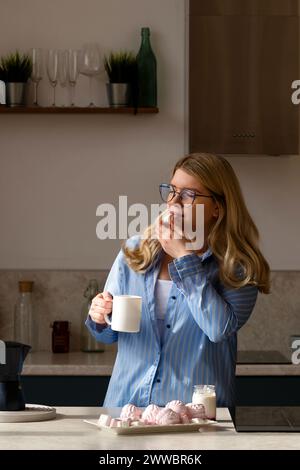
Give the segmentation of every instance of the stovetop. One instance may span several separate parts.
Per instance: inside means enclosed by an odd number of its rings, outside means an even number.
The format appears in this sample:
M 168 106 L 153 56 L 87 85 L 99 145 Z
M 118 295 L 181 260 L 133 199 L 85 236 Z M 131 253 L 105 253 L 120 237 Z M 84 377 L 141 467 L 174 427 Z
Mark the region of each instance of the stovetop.
M 247 407 L 239 406 L 229 410 L 230 412 L 237 432 L 282 432 L 300 432 L 300 406 L 289 407 L 287 406 L 279 406 L 271 407 L 259 406 Z
M 237 356 L 237 363 L 240 364 L 289 364 L 292 362 L 286 358 L 283 354 L 278 351 L 268 350 L 270 351 L 253 351 L 249 350 L 247 351 L 238 351 Z

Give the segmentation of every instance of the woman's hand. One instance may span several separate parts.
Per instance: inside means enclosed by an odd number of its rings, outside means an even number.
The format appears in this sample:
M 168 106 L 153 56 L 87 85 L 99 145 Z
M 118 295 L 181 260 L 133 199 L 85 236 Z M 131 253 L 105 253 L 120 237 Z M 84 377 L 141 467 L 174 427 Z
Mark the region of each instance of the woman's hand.
M 109 292 L 107 291 L 103 291 L 105 292 L 99 294 L 93 298 L 89 312 L 89 315 L 94 322 L 101 324 L 106 324 L 106 322 L 104 316 L 106 314 L 110 314 L 112 311 L 113 298 Z
M 173 258 L 178 258 L 191 253 L 191 251 L 186 249 L 186 244 L 188 241 L 184 236 L 182 231 L 181 222 L 180 218 L 175 224 L 175 216 L 171 211 L 169 216 L 168 221 L 163 223 L 163 218 L 164 214 L 161 214 L 158 218 L 155 224 L 155 233 L 156 237 L 159 241 L 164 251 Z

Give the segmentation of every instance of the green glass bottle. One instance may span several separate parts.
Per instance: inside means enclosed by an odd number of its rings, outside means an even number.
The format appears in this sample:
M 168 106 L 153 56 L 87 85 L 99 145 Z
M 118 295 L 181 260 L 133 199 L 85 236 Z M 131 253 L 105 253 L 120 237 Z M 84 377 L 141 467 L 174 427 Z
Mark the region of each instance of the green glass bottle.
M 142 41 L 137 57 L 138 86 L 138 107 L 157 107 L 157 68 L 156 59 L 151 46 L 150 39 L 150 27 L 143 27 L 141 30 Z

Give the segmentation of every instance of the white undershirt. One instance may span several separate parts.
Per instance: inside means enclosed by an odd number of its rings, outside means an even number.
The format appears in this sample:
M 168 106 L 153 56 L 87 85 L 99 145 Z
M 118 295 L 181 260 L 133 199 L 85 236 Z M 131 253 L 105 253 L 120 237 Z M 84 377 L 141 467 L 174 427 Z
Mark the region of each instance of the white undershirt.
M 164 326 L 164 320 L 169 296 L 172 285 L 172 281 L 170 280 L 157 279 L 156 283 L 155 294 L 156 316 L 161 337 L 162 337 Z

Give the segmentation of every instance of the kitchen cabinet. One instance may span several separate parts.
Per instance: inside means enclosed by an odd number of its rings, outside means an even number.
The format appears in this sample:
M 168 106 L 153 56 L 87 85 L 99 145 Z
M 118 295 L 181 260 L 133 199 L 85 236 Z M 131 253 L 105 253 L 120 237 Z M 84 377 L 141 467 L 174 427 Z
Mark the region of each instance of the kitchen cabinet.
M 25 397 L 26 403 L 41 404 L 52 406 L 102 406 L 110 378 L 109 376 L 42 376 L 22 376 L 21 381 Z
M 299 27 L 298 4 L 296 0 L 285 1 L 271 0 L 260 2 L 249 0 L 232 0 L 224 2 L 224 0 L 191 0 L 189 16 L 189 151 L 194 152 L 211 152 L 225 154 L 252 154 L 281 155 L 298 154 L 299 136 L 299 108 L 291 101 L 293 81 L 299 79 Z

